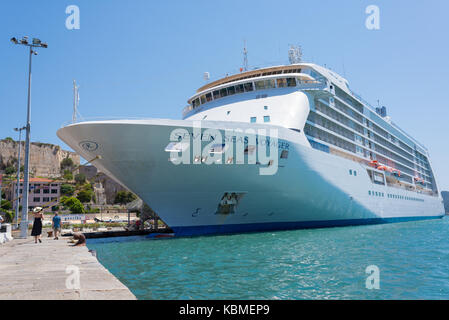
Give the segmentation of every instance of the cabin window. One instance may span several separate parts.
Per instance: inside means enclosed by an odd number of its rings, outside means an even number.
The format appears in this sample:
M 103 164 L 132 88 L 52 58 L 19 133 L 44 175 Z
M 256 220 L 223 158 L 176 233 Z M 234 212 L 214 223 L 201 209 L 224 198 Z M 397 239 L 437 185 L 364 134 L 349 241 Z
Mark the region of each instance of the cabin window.
M 212 101 L 212 94 L 211 93 L 207 93 L 205 97 L 206 97 L 206 101 L 208 102 Z
M 232 95 L 235 94 L 235 88 L 236 87 L 232 86 L 227 88 L 228 92 L 228 95 Z
M 256 81 L 255 84 L 256 90 L 260 90 L 265 89 L 265 81 L 261 80 L 263 81 Z
M 283 78 L 279 78 L 278 80 L 277 78 L 277 87 L 280 88 L 287 87 L 287 79 Z
M 244 88 L 245 92 L 250 92 L 254 90 L 252 81 L 251 83 L 246 83 L 244 84 Z
M 192 102 L 194 108 L 198 107 L 200 105 L 200 101 L 198 97 L 197 99 L 194 100 L 193 103 Z
M 349 174 L 352 175 L 352 170 L 349 170 Z
M 271 80 L 266 80 L 265 82 L 265 86 L 267 89 L 270 88 L 275 88 L 275 80 L 273 79 L 269 79 Z
M 251 123 L 256 123 L 257 119 L 256 117 L 251 117 L 250 120 Z
M 296 83 L 295 78 L 289 78 L 285 79 L 287 80 L 287 86 L 290 87 L 295 87 L 296 85 Z
M 268 106 L 264 106 L 264 110 L 268 110 Z
M 244 85 L 242 84 L 238 85 L 236 85 L 235 88 L 236 93 L 243 93 L 244 91 Z
M 201 103 L 202 104 L 206 103 L 206 99 L 205 95 L 203 95 L 200 97 Z
M 218 90 L 214 91 L 213 92 L 213 96 L 214 100 L 217 99 L 221 98 L 220 97 L 220 91 Z
M 270 122 L 270 116 L 264 116 L 264 122 Z
M 228 89 L 224 88 L 220 90 L 220 93 L 221 97 L 226 97 L 228 95 L 227 90 Z

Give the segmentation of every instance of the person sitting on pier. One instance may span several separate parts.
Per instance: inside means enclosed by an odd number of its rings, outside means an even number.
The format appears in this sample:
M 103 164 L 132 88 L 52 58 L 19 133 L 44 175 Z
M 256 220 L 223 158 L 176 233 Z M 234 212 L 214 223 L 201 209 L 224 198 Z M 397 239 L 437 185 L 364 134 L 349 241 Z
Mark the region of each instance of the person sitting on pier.
M 73 235 L 73 239 L 75 240 L 79 240 L 73 245 L 76 246 L 85 246 L 86 244 L 86 239 L 84 235 L 85 234 L 79 233 L 74 233 Z

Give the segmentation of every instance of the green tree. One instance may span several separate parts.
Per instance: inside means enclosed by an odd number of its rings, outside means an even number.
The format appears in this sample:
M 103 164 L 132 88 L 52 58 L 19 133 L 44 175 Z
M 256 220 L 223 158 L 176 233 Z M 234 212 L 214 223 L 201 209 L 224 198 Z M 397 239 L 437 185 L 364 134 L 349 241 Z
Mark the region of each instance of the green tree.
M 64 172 L 63 179 L 65 180 L 72 181 L 73 179 L 73 174 L 69 171 L 71 170 L 64 170 Z
M 126 191 L 119 191 L 116 195 L 114 201 L 114 203 L 123 205 L 131 202 L 137 199 L 136 194 L 135 196 L 132 192 Z
M 68 157 L 64 158 L 61 162 L 60 167 L 61 165 L 61 169 L 72 168 L 74 165 L 74 163 L 72 159 Z
M 80 202 L 85 203 L 87 203 L 91 201 L 94 195 L 94 193 L 92 190 L 88 189 L 83 189 L 77 194 L 77 198 Z
M 12 223 L 14 218 L 14 214 L 13 212 L 8 210 L 4 210 L 0 209 L 0 211 L 5 213 L 5 222 L 8 223 Z
M 1 209 L 6 210 L 10 210 L 12 209 L 12 205 L 10 201 L 5 200 L 1 200 Z
M 8 166 L 5 170 L 5 174 L 10 175 L 16 173 L 16 168 L 13 166 Z
M 84 208 L 82 204 L 77 198 L 73 197 L 61 197 L 60 202 L 72 212 L 70 213 L 85 213 Z
M 71 196 L 73 195 L 75 191 L 75 187 L 73 185 L 67 184 L 62 184 L 61 187 L 61 194 L 65 196 Z
M 84 184 L 86 181 L 86 176 L 84 175 L 85 174 L 79 173 L 75 175 L 75 180 L 77 184 Z
M 14 142 L 14 139 L 10 137 L 6 137 L 4 140 L 12 142 Z

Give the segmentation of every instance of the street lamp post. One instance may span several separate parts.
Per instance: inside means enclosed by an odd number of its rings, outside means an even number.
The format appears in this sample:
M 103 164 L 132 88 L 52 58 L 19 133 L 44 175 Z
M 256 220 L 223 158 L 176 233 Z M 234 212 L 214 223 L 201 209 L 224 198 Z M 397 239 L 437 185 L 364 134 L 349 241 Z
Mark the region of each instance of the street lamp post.
M 21 127 L 23 128 L 14 128 L 14 130 L 19 132 L 19 137 L 18 158 L 18 163 L 17 176 L 16 195 L 16 199 L 15 218 L 15 229 L 18 229 L 19 205 L 20 207 L 20 177 L 21 157 L 21 132 L 27 128 L 25 127 Z
M 29 47 L 29 63 L 28 86 L 27 114 L 26 133 L 25 154 L 24 175 L 24 179 L 22 197 L 22 217 L 20 225 L 21 234 L 20 235 L 21 238 L 27 238 L 28 234 L 28 203 L 29 181 L 29 166 L 30 144 L 30 129 L 31 125 L 30 121 L 31 115 L 31 81 L 32 59 L 33 54 L 37 56 L 37 52 L 33 49 L 38 47 L 42 48 L 46 48 L 49 46 L 45 43 L 41 42 L 41 40 L 34 38 L 32 39 L 32 43 L 28 43 L 28 37 L 25 36 L 20 40 L 14 37 L 10 40 L 15 44 L 23 45 Z

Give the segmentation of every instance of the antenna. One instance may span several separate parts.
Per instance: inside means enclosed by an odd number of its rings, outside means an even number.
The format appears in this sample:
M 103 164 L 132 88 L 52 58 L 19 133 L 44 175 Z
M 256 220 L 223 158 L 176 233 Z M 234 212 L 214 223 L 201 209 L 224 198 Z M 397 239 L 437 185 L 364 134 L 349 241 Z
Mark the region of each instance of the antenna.
M 206 82 L 210 80 L 210 73 L 208 72 L 204 72 L 203 78 Z
M 247 53 L 248 53 L 246 45 L 246 40 L 244 40 L 244 47 L 243 54 L 244 58 L 243 63 L 243 69 L 244 71 L 248 71 L 248 60 Z
M 73 110 L 72 119 L 72 123 L 74 123 L 76 122 L 77 108 L 79 104 L 79 86 L 76 85 L 76 81 L 74 79 L 73 82 L 73 95 L 74 93 L 73 102 Z
M 302 50 L 301 46 L 298 46 L 290 45 L 290 48 L 288 52 L 289 60 L 290 64 L 296 64 L 301 62 L 302 60 Z

